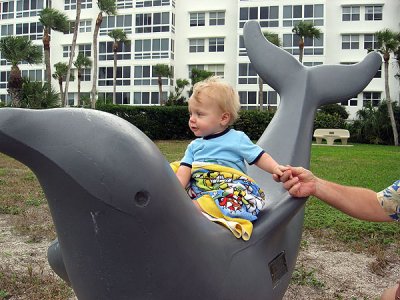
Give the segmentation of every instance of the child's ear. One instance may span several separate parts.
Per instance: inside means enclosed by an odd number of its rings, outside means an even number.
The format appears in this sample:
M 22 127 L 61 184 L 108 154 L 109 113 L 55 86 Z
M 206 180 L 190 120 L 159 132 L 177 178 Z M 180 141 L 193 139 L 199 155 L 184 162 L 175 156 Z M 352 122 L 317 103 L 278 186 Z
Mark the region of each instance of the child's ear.
M 221 117 L 221 125 L 225 126 L 229 124 L 231 118 L 231 114 L 228 112 L 224 112 Z

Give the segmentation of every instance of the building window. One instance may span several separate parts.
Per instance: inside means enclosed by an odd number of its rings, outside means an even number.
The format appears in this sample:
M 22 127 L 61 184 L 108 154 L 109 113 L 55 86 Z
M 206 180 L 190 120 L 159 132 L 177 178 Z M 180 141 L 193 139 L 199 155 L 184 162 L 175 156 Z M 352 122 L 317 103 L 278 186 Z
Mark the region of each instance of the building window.
M 64 9 L 67 10 L 76 10 L 76 6 L 77 0 L 65 0 L 64 5 Z M 92 8 L 92 0 L 81 0 L 81 9 L 85 9 Z
M 130 92 L 116 92 L 116 104 L 130 104 Z M 113 93 L 109 92 L 102 92 L 104 93 L 99 93 L 99 99 L 98 101 L 102 103 L 112 103 L 113 99 Z
M 197 12 L 195 13 L 190 13 L 190 27 L 194 27 L 205 26 L 205 13 L 203 12 Z
M 278 95 L 276 91 L 263 91 L 263 104 L 267 106 L 273 106 L 277 107 L 277 103 Z M 260 104 L 260 101 L 258 101 L 258 104 Z
M 238 94 L 239 92 L 240 103 L 241 105 L 246 107 L 248 105 L 256 106 L 257 102 L 257 92 L 255 91 L 239 91 Z
M 359 49 L 359 35 L 342 35 L 342 49 Z
M 11 35 L 11 36 L 14 35 L 13 26 L 13 24 L 8 24 L 6 25 L 1 25 L 1 36 L 3 37 Z
M 342 21 L 359 21 L 360 19 L 360 6 L 343 6 L 342 11 Z
M 357 95 L 356 95 L 351 98 L 351 99 L 343 101 L 340 104 L 343 106 L 357 106 L 358 102 L 358 98 Z
M 207 65 L 207 71 L 212 72 L 214 76 L 224 77 L 224 65 L 220 64 L 217 64 L 213 65 Z
M 142 1 L 136 1 L 136 6 L 137 8 L 144 7 L 152 7 L 163 6 L 167 6 L 171 5 L 171 1 L 169 0 L 144 0 Z M 173 6 L 175 6 L 174 3 L 175 3 L 173 0 Z
M 131 81 L 131 70 L 130 66 L 119 66 L 121 67 L 117 67 L 116 78 L 116 85 L 119 86 L 126 86 L 130 85 Z M 100 67 L 99 70 L 99 74 L 98 85 L 101 86 L 113 86 L 113 67 Z
M 10 71 L 3 71 L 1 72 L 0 73 L 0 87 L 1 89 L 5 89 L 7 88 L 8 80 L 10 75 Z
M 204 52 L 205 50 L 205 45 L 204 47 L 205 41 L 204 39 L 190 39 L 189 42 L 189 52 L 193 53 Z
M 213 75 L 217 76 L 224 77 L 224 65 L 220 64 L 212 64 L 208 65 L 189 65 L 188 68 L 189 69 L 188 78 L 192 78 L 192 70 L 194 69 L 201 70 L 205 70 L 213 73 Z
M 7 106 L 10 102 L 11 104 L 11 97 L 7 94 L 0 94 L 0 102 L 2 102 L 6 104 Z
M 363 92 L 363 105 L 364 107 L 370 105 L 372 105 L 372 107 L 378 107 L 381 101 L 381 92 Z
M 159 93 L 157 92 L 134 92 L 134 104 L 139 105 L 146 105 L 150 104 L 152 105 L 159 104 Z M 166 99 L 167 95 L 167 92 L 162 92 L 162 98 L 165 99 Z
M 91 57 L 91 44 L 80 44 L 82 45 L 78 45 L 78 54 L 81 53 L 85 56 L 87 57 Z
M 135 32 L 138 33 L 162 32 L 166 32 L 170 31 L 170 26 L 171 24 L 171 31 L 174 31 L 174 21 L 170 24 L 170 16 L 169 12 L 165 12 L 161 13 L 152 13 L 140 14 L 136 14 L 136 27 Z
M 133 0 L 117 0 L 117 9 L 120 9 L 133 8 Z M 139 1 L 138 1 L 136 2 L 141 2 Z
M 278 27 L 279 25 L 279 20 L 278 22 L 279 16 L 279 7 L 277 6 L 272 6 L 268 7 L 260 7 L 260 18 L 259 22 L 261 27 Z
M 81 20 L 79 24 L 79 32 L 83 33 L 86 32 L 91 32 L 91 28 L 92 28 L 91 24 L 91 20 Z
M 134 85 L 150 85 L 151 80 L 150 79 L 150 70 L 151 70 L 150 66 L 135 66 L 134 69 Z
M 39 13 L 44 7 L 44 0 L 17 0 L 17 4 L 16 15 L 17 18 L 28 17 L 37 16 Z
M 382 66 L 380 66 L 378 70 L 374 76 L 373 78 L 382 78 Z
M 91 70 L 90 68 L 86 68 L 81 70 L 81 81 L 91 81 Z
M 66 45 L 68 46 L 63 46 L 63 57 L 66 58 L 70 56 L 72 46 L 70 45 Z
M 319 39 L 315 38 L 304 38 L 304 55 L 323 55 L 324 50 L 323 47 L 324 42 L 324 38 L 323 34 L 321 34 Z M 294 55 L 299 55 L 299 47 L 298 47 L 300 37 L 295 34 L 284 34 L 283 37 L 283 49 Z
M 21 70 L 21 73 L 22 77 L 28 78 L 31 81 L 42 81 L 43 77 L 43 70 Z
M 369 50 L 369 49 L 373 50 L 378 49 L 378 40 L 376 36 L 377 35 L 371 34 L 365 34 L 364 37 L 364 49 Z
M 29 37 L 30 40 L 38 40 L 42 39 L 43 35 L 43 26 L 41 23 L 37 22 L 32 22 L 34 23 L 24 23 L 16 24 L 16 35 L 25 36 Z
M 113 45 L 114 42 L 108 41 L 110 42 L 100 42 L 99 45 L 99 60 L 102 61 L 109 60 L 113 60 L 114 58 Z M 117 60 L 130 60 L 131 58 L 131 44 L 129 43 L 119 43 L 117 51 Z
M 287 5 L 283 7 L 283 27 L 293 27 L 297 25 L 301 20 L 312 22 L 316 26 L 324 26 L 324 11 L 323 13 L 324 8 L 323 4 L 318 4 L 314 5 Z
M 100 31 L 100 35 L 106 35 L 115 29 L 122 29 L 126 34 L 132 33 L 132 15 L 119 15 L 115 16 L 105 16 L 101 24 Z
M 0 4 L 0 19 L 13 19 L 14 17 L 14 1 L 5 1 L 1 3 Z
M 209 24 L 210 26 L 214 26 L 225 25 L 225 12 L 210 12 L 209 15 Z
M 239 25 L 242 29 L 247 20 L 258 20 L 261 27 L 278 27 L 279 23 L 279 6 L 264 6 L 262 7 L 244 7 L 240 8 L 240 20 Z
M 169 48 L 169 39 L 165 38 L 166 39 L 153 39 L 135 40 L 135 59 L 151 59 L 168 58 Z
M 309 62 L 303 62 L 303 65 L 309 67 L 318 66 L 316 65 L 321 65 L 324 63 L 320 62 L 316 62 L 312 61 L 313 62 L 307 61 Z
M 242 28 L 246 22 L 246 21 L 251 20 L 257 20 L 258 18 L 258 7 L 241 7 L 240 10 L 240 28 Z
M 239 66 L 239 74 L 238 83 L 241 84 L 257 84 L 258 82 L 258 76 L 254 68 L 253 68 L 251 63 L 240 63 Z
M 374 5 L 370 6 L 365 6 L 365 20 L 374 20 L 374 21 L 378 20 L 382 20 L 382 5 Z
M 78 54 L 81 53 L 85 56 L 90 57 L 91 57 L 91 44 L 80 44 L 82 45 L 77 45 L 78 49 Z M 68 58 L 70 56 L 71 50 L 72 45 L 67 45 L 63 46 L 63 56 L 64 58 Z
M 209 52 L 224 52 L 224 38 L 210 38 L 209 41 Z

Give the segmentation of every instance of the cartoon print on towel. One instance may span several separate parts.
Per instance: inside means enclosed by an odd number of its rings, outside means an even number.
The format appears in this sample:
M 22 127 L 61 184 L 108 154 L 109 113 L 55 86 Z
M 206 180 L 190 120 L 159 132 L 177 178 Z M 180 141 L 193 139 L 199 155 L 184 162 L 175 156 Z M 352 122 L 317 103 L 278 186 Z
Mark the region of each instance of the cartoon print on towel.
M 243 173 L 231 168 L 214 165 L 207 165 L 194 169 L 187 190 L 189 196 L 194 200 L 198 200 L 199 198 L 207 195 L 212 198 L 217 206 L 221 211 L 225 215 L 232 218 L 242 218 L 251 221 L 256 220 L 258 214 L 265 204 L 265 195 L 263 190 L 249 177 Z

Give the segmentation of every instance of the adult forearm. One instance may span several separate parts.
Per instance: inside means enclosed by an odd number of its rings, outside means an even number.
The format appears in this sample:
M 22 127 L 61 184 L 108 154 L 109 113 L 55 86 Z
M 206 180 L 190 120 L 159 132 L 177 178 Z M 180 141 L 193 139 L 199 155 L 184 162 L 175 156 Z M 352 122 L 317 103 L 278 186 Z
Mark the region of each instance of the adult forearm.
M 315 196 L 328 204 L 353 217 L 364 220 L 375 221 L 391 221 L 390 217 L 386 214 L 377 199 L 376 192 L 368 189 L 357 187 L 346 186 L 327 181 L 316 177 L 316 187 L 314 195 Z

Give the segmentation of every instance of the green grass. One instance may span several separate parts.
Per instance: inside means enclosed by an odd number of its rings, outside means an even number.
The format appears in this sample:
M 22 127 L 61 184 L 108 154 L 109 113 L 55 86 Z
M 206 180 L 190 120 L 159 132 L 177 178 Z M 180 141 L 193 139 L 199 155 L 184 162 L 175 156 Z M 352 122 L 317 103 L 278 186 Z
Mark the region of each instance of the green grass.
M 344 147 L 312 146 L 310 169 L 318 176 L 341 184 L 365 187 L 376 191 L 380 191 L 399 178 L 400 162 L 400 147 L 373 145 L 355 144 L 354 146 Z M 306 205 L 304 228 L 315 235 L 326 238 L 326 240 L 335 239 L 345 243 L 354 249 L 360 249 L 375 245 L 385 246 L 394 243 L 400 245 L 400 226 L 396 223 L 377 223 L 362 221 L 352 218 L 329 206 L 315 198 L 310 197 Z M 169 161 L 179 160 L 183 155 L 189 141 L 155 141 L 156 144 Z
M 400 147 L 356 144 L 352 147 L 329 147 L 313 146 L 311 154 L 311 165 L 310 169 L 318 176 L 328 180 L 347 185 L 358 186 L 369 188 L 375 191 L 379 191 L 383 189 L 399 178 L 400 160 Z M 317 234 L 324 233 L 328 239 L 334 238 L 344 242 L 350 246 L 356 249 L 364 248 L 378 244 L 382 246 L 394 243 L 399 245 L 400 235 L 400 226 L 396 223 L 378 223 L 362 221 L 352 218 L 344 214 L 313 197 L 311 197 L 307 203 L 306 208 L 304 228 Z

